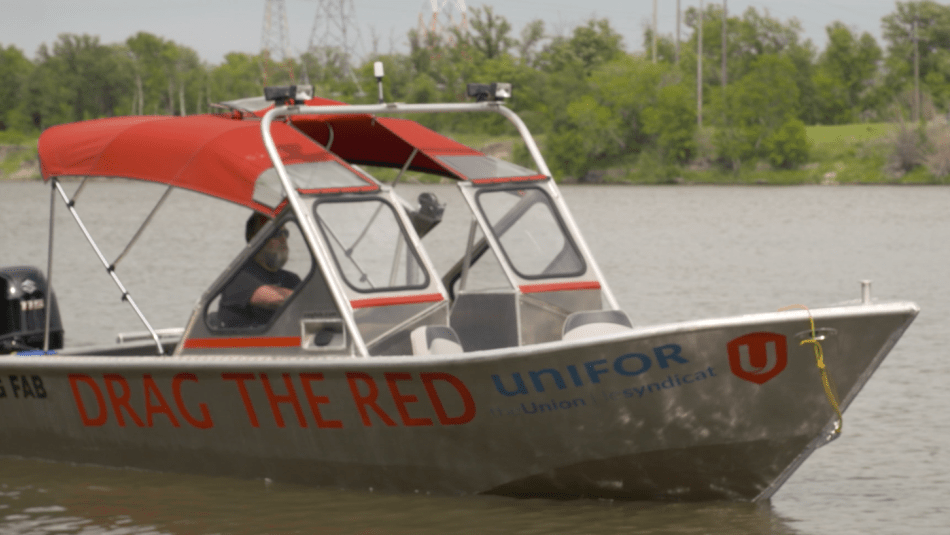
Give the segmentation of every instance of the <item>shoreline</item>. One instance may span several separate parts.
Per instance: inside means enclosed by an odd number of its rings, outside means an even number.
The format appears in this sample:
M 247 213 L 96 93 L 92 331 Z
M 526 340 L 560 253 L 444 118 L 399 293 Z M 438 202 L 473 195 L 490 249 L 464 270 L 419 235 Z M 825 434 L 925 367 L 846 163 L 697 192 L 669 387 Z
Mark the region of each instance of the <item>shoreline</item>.
M 867 142 L 863 140 L 844 141 L 838 138 L 833 142 L 813 142 L 813 159 L 795 169 L 775 169 L 761 162 L 750 162 L 736 171 L 729 171 L 710 165 L 661 166 L 629 164 L 588 173 L 584 178 L 567 176 L 558 180 L 559 185 L 585 185 L 606 186 L 615 185 L 660 186 L 784 186 L 807 185 L 829 186 L 896 185 L 950 185 L 950 177 L 936 177 L 923 163 L 907 171 L 892 170 L 886 154 L 890 149 L 884 140 L 878 139 Z M 0 144 L 0 183 L 11 181 L 40 181 L 41 177 L 35 142 Z M 439 183 L 441 179 L 410 172 L 406 179 L 420 183 Z M 369 169 L 380 182 L 387 183 L 393 178 L 388 168 Z M 496 154 L 504 159 L 511 157 L 510 147 L 506 147 L 505 154 Z M 490 155 L 493 151 L 484 146 L 480 149 Z

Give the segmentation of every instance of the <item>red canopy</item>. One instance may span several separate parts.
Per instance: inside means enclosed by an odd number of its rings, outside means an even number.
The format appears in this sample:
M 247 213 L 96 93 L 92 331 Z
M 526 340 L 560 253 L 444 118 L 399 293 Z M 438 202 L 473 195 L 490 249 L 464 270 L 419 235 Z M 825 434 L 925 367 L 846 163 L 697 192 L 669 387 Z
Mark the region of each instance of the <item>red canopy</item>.
M 154 116 L 129 116 L 79 122 L 48 128 L 39 139 L 39 153 L 43 177 L 72 176 L 122 177 L 157 182 L 203 193 L 246 206 L 272 216 L 276 209 L 255 200 L 255 185 L 262 174 L 273 166 L 261 139 L 260 124 L 256 117 L 242 118 L 242 114 L 229 115 L 201 115 L 186 117 Z M 299 115 L 290 117 L 292 126 L 282 122 L 272 122 L 272 135 L 284 164 L 335 161 L 353 173 L 349 182 L 339 183 L 340 176 L 326 178 L 328 191 L 364 191 L 377 189 L 376 185 L 345 162 L 401 168 L 414 150 L 419 149 L 408 169 L 462 180 L 487 181 L 545 178 L 527 169 L 496 160 L 409 120 L 360 114 L 334 115 Z M 299 186 L 308 191 L 322 191 L 322 175 L 318 174 Z M 280 193 L 279 183 L 267 184 L 272 198 Z M 338 104 L 333 101 L 314 99 L 307 104 Z
M 259 121 L 235 119 L 227 116 L 199 115 L 189 117 L 143 116 L 120 117 L 87 121 L 52 127 L 43 132 L 38 143 L 43 179 L 61 176 L 88 176 L 121 177 L 157 182 L 195 191 L 247 206 L 263 213 L 274 215 L 274 209 L 253 200 L 255 182 L 262 172 L 272 167 L 261 137 Z M 272 130 L 274 140 L 284 164 L 308 162 L 336 161 L 347 167 L 345 163 L 290 126 L 282 123 L 273 123 Z
M 293 125 L 325 147 L 329 144 L 329 150 L 351 163 L 358 164 L 401 168 L 416 147 L 419 151 L 409 166 L 410 170 L 435 174 L 451 178 L 465 180 L 465 175 L 431 157 L 437 155 L 465 155 L 484 156 L 476 151 L 409 120 L 375 116 L 368 114 L 331 114 L 325 115 L 299 115 L 290 117 Z M 258 117 L 262 117 L 275 106 L 261 96 L 226 102 L 235 109 L 243 109 Z M 315 97 L 305 102 L 306 106 L 345 106 L 346 103 L 320 97 Z
M 293 116 L 291 120 L 296 127 L 325 147 L 329 143 L 329 150 L 349 162 L 359 164 L 401 168 L 416 147 L 420 150 L 409 166 L 410 170 L 434 174 L 465 181 L 465 176 L 432 157 L 440 155 L 460 155 L 483 156 L 483 154 L 433 131 L 411 120 L 386 117 L 377 117 L 367 114 L 348 115 L 311 115 Z

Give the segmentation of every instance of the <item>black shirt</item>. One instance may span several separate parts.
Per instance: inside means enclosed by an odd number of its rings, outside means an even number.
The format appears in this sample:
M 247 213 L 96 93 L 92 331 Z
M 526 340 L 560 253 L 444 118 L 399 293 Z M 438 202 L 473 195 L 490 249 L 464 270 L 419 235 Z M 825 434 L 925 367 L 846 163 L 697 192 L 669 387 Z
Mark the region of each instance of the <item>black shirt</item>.
M 248 327 L 266 324 L 276 311 L 251 305 L 250 300 L 254 292 L 263 285 L 274 285 L 293 290 L 300 282 L 300 278 L 290 271 L 282 270 L 275 272 L 268 271 L 252 259 L 245 266 L 231 282 L 226 286 L 221 295 L 218 317 L 223 327 Z

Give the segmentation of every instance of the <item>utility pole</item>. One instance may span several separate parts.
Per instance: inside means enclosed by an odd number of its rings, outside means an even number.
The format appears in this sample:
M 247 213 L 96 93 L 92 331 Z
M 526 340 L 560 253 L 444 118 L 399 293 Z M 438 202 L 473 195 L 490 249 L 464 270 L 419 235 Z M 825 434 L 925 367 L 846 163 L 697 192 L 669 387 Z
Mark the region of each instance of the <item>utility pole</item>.
M 652 39 L 652 60 L 655 64 L 657 60 L 657 0 L 653 0 Z
M 723 0 L 722 31 L 722 56 L 721 60 L 722 64 L 721 69 L 721 77 L 723 92 L 724 96 L 727 83 L 727 6 L 727 0 Z
M 675 59 L 675 64 L 678 65 L 680 57 L 680 38 L 681 16 L 680 0 L 677 0 L 676 7 L 677 12 L 676 21 L 676 36 Z
M 913 24 L 914 61 L 914 120 L 919 123 L 921 119 L 921 110 L 919 82 L 919 50 L 918 27 L 918 15 L 915 13 Z
M 702 128 L 702 105 L 703 71 L 702 66 L 703 50 L 702 46 L 703 42 L 703 23 L 704 19 L 703 4 L 703 0 L 700 0 L 700 4 L 698 26 L 698 34 L 697 45 L 698 49 L 697 56 L 697 118 L 698 126 Z

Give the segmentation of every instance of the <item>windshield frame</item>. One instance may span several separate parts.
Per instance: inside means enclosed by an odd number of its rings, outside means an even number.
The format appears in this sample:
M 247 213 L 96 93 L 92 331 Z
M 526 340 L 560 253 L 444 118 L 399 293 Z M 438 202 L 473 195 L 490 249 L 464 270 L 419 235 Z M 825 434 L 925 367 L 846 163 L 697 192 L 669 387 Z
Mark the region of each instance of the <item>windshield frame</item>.
M 397 208 L 386 197 L 374 195 L 345 195 L 341 196 L 318 196 L 310 209 L 326 248 L 337 272 L 339 279 L 350 289 L 361 294 L 394 293 L 408 291 L 420 291 L 425 290 L 431 286 L 432 280 L 428 266 L 407 229 Z M 323 219 L 318 212 L 320 206 L 329 204 L 350 203 L 367 203 L 374 202 L 380 203 L 379 208 L 385 208 L 389 210 L 398 227 L 403 242 L 402 246 L 408 249 L 402 254 L 411 254 L 417 269 L 422 278 L 420 283 L 411 285 L 391 286 L 387 285 L 373 288 L 357 287 L 351 280 L 338 257 L 336 240 L 327 230 L 327 226 Z M 379 213 L 378 211 L 367 224 L 371 224 Z
M 544 280 L 580 277 L 588 272 L 588 264 L 583 251 L 575 240 L 558 209 L 558 205 L 545 189 L 533 184 L 524 184 L 512 185 L 481 187 L 475 192 L 474 203 L 483 219 L 485 226 L 491 233 L 504 259 L 515 275 L 524 280 Z M 493 193 L 531 190 L 539 192 L 543 200 L 538 202 L 543 203 L 550 212 L 565 241 L 564 247 L 569 247 L 580 264 L 580 268 L 574 271 L 551 274 L 525 274 L 512 259 L 502 241 L 504 234 L 499 235 L 483 205 L 482 196 Z M 505 232 L 512 230 L 510 226 Z

